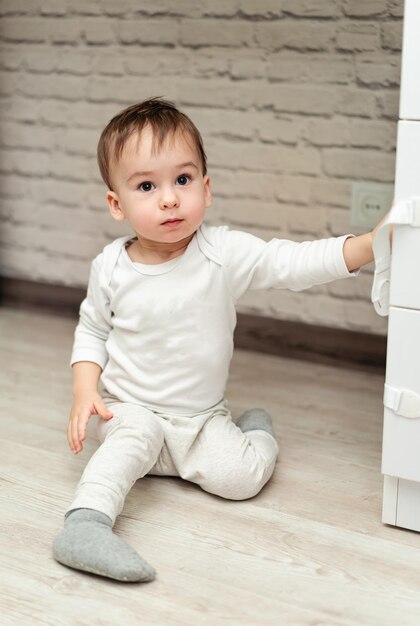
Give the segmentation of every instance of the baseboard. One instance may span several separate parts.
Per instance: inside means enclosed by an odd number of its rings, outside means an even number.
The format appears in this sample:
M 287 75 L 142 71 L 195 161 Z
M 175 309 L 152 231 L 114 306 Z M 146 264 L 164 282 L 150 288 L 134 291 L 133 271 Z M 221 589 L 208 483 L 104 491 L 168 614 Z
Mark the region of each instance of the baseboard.
M 344 367 L 369 371 L 375 370 L 381 373 L 385 372 L 387 341 L 386 337 L 377 335 L 277 319 L 245 314 L 238 314 L 238 322 L 235 334 L 235 343 L 236 347 L 264 353 Z
M 86 289 L 69 286 L 30 281 L 22 279 L 0 277 L 0 305 L 49 312 L 58 313 L 67 317 L 77 317 L 81 301 L 82 301 L 86 294 Z
M 347 367 L 372 371 L 384 372 L 386 360 L 386 337 L 382 336 L 271 318 L 254 315 L 238 313 L 238 320 L 235 332 L 235 347 L 242 349 L 290 358 L 300 359 L 343 367 Z M 0 305 L 55 313 L 76 318 L 80 304 L 86 293 L 85 289 L 68 286 L 36 282 L 13 278 L 0 278 Z

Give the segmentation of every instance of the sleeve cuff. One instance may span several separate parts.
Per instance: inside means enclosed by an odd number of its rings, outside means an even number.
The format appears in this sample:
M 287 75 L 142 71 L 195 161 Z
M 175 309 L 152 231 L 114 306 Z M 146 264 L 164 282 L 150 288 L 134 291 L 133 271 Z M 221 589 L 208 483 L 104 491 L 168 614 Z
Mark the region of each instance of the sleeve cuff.
M 103 371 L 108 360 L 106 352 L 99 352 L 88 351 L 81 349 L 77 349 L 72 352 L 70 362 L 70 366 L 78 362 L 82 361 L 86 361 L 93 362 L 98 364 Z
M 352 271 L 349 271 L 346 264 L 343 250 L 345 241 L 349 238 L 355 237 L 355 234 L 347 234 L 337 238 L 337 242 L 340 254 L 338 266 L 337 268 L 340 273 L 340 278 L 351 277 L 357 277 L 360 272 L 360 268 Z

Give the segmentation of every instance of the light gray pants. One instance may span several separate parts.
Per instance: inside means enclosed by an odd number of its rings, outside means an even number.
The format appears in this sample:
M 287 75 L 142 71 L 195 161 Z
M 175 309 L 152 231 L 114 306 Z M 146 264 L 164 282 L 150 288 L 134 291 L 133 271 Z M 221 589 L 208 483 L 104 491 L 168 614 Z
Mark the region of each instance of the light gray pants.
M 206 491 L 228 499 L 239 500 L 251 498 L 259 492 L 272 475 L 279 447 L 271 434 L 261 430 L 255 430 L 244 433 L 233 423 L 227 402 L 224 400 L 209 410 L 193 416 L 182 416 L 155 411 L 140 405 L 106 401 L 107 406 L 114 416 L 109 420 L 97 418 L 97 432 L 101 444 L 86 467 L 80 481 L 73 501 L 67 512 L 76 508 L 90 508 L 98 510 L 109 516 L 113 522 L 122 510 L 125 498 L 136 480 L 148 474 L 166 476 L 177 476 L 197 484 Z

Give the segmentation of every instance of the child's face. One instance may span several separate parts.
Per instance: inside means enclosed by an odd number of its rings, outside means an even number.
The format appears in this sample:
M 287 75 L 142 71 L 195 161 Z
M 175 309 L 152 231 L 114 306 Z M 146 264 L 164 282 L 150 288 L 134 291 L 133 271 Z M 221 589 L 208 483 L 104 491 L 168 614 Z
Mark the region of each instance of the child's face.
M 194 233 L 203 221 L 205 210 L 211 203 L 210 178 L 202 174 L 200 160 L 197 151 L 179 134 L 172 140 L 166 140 L 157 154 L 152 154 L 152 132 L 150 127 L 144 127 L 138 144 L 138 133 L 133 134 L 127 142 L 119 161 L 112 169 L 112 175 L 115 191 L 108 191 L 106 195 L 112 216 L 118 221 L 127 220 L 141 240 L 162 244 L 162 249 L 167 244 L 173 244 L 189 237 Z

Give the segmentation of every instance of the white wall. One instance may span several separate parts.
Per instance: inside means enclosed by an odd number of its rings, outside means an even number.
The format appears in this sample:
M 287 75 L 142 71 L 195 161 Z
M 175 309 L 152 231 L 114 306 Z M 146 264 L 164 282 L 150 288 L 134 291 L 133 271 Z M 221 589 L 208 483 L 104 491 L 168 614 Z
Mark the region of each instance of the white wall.
M 140 99 L 160 94 L 175 101 L 199 126 L 206 144 L 215 202 L 208 214 L 208 223 L 227 223 L 269 239 L 274 236 L 303 240 L 351 232 L 349 210 L 352 180 L 393 182 L 398 109 L 403 0 L 217 0 L 93 1 L 73 0 L 1 0 L 0 101 L 2 119 L 0 164 L 1 214 L 0 253 L 2 275 L 80 286 L 86 284 L 90 260 L 109 240 L 127 231 L 117 228 L 108 215 L 104 199 L 105 188 L 97 171 L 95 150 L 101 129 L 116 112 Z M 242 301 L 240 310 L 276 317 L 385 334 L 387 321 L 375 315 L 370 300 L 372 266 L 356 280 L 342 281 L 297 294 L 285 292 L 249 292 Z

